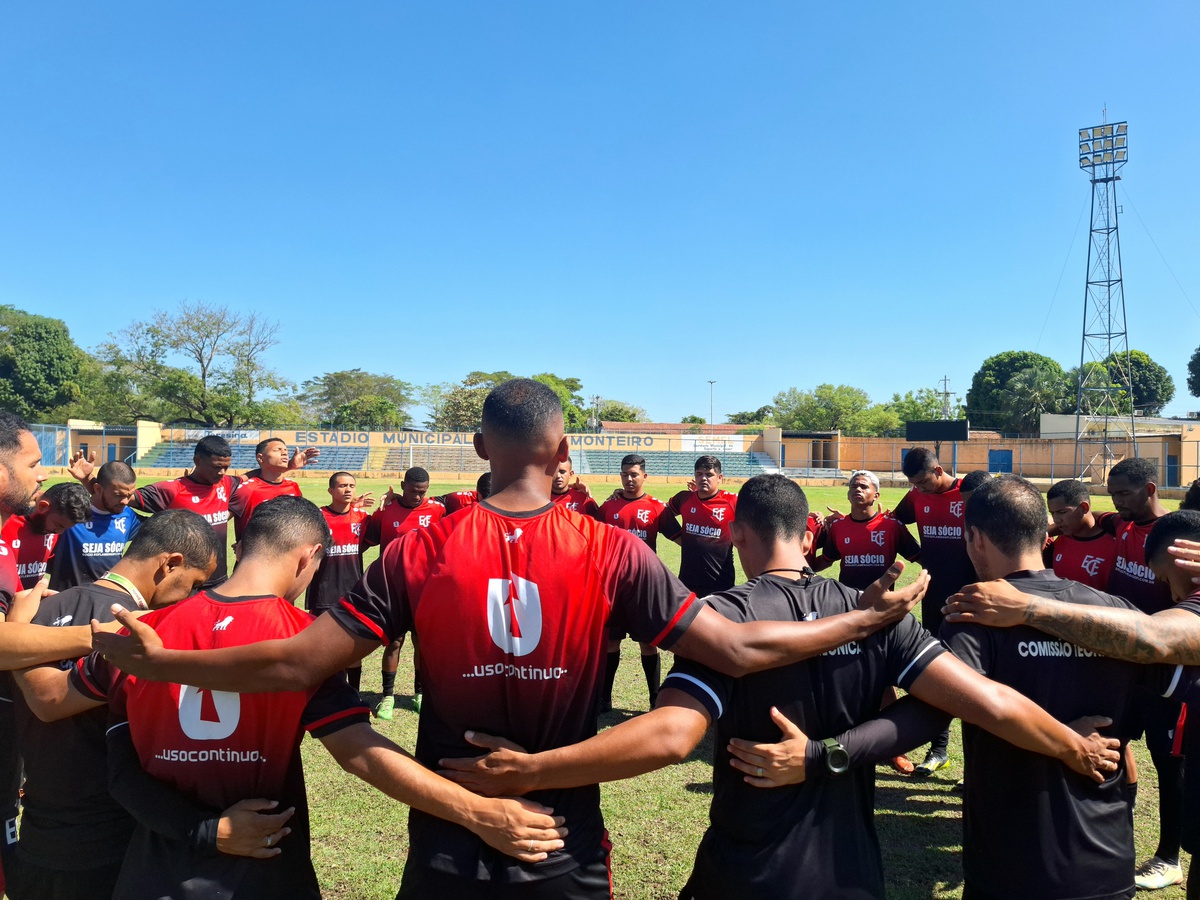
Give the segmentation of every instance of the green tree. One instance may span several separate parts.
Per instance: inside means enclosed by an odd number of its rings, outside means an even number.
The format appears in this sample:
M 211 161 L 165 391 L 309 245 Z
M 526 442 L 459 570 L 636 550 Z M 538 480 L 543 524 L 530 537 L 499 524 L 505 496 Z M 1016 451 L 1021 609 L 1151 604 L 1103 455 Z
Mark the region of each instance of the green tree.
M 599 404 L 598 416 L 600 421 L 640 423 L 650 421 L 645 409 L 618 400 L 601 400 Z
M 431 420 L 431 425 L 436 431 L 478 431 L 481 425 L 483 403 L 493 385 L 473 377 L 476 373 L 472 373 L 462 382 L 449 388 L 440 399 L 440 405 Z
M 556 393 L 562 404 L 566 431 L 576 431 L 584 429 L 587 424 L 587 414 L 584 409 L 585 402 L 580 393 L 583 384 L 576 378 L 563 378 L 552 373 L 533 374 L 532 379 L 548 386 Z
M 1200 347 L 1198 347 L 1189 360 L 1187 368 L 1188 373 L 1187 382 L 1187 386 L 1190 394 L 1196 397 L 1200 397 Z
M 1166 368 L 1156 362 L 1144 351 L 1130 349 L 1128 358 L 1130 377 L 1126 376 L 1126 364 L 1117 353 L 1105 360 L 1111 380 L 1131 394 L 1133 406 L 1148 416 L 1157 416 L 1174 397 L 1175 387 L 1173 379 Z
M 414 401 L 415 389 L 411 384 L 390 375 L 371 373 L 356 368 L 326 373 L 316 378 L 304 381 L 299 399 L 310 412 L 311 417 L 320 422 L 334 423 L 334 427 L 348 427 L 335 422 L 349 406 L 361 399 L 382 400 L 390 404 L 392 411 L 384 416 L 388 421 L 375 427 L 404 427 L 410 423 L 408 408 Z M 357 423 L 365 425 L 379 418 L 384 408 L 379 405 L 371 415 Z M 426 400 L 423 392 L 420 399 Z M 361 411 L 366 412 L 366 407 L 361 407 Z
M 703 425 L 707 423 L 707 420 L 703 417 L 696 415 L 686 415 L 681 418 L 681 424 L 699 425 Z
M 846 385 L 821 384 L 811 391 L 803 391 L 792 387 L 774 397 L 775 420 L 777 425 L 786 430 L 813 431 L 839 431 L 848 436 L 877 436 L 897 427 L 899 423 L 899 417 L 885 405 L 872 404 L 867 393 L 861 389 Z
M 1007 403 L 1006 389 L 1013 376 L 1026 369 L 1045 367 L 1062 375 L 1062 367 L 1051 358 L 1031 351 L 1006 351 L 987 358 L 973 377 L 966 398 L 966 411 L 974 427 L 999 431 L 1014 431 L 1011 420 L 1011 408 Z
M 1073 413 L 1082 401 L 1082 412 L 1086 415 L 1108 414 L 1113 415 L 1129 415 L 1131 410 L 1130 399 L 1124 387 L 1112 379 L 1111 371 L 1105 363 L 1092 361 L 1085 364 L 1082 371 L 1085 373 L 1086 385 L 1082 398 L 1079 397 L 1080 375 L 1080 367 L 1074 367 L 1065 374 L 1069 392 L 1069 401 L 1062 412 Z
M 385 429 L 402 427 L 405 418 L 390 398 L 375 395 L 362 395 L 343 404 L 336 409 L 332 418 L 333 427 L 342 429 L 355 428 L 370 428 Z
M 888 405 L 897 415 L 901 424 L 913 421 L 929 421 L 942 419 L 944 410 L 942 395 L 932 388 L 921 388 L 914 392 L 910 390 L 902 396 L 898 393 L 894 393 Z M 965 414 L 962 403 L 951 405 L 951 418 L 957 419 L 963 418 Z
M 774 412 L 774 407 L 767 405 L 759 408 L 753 411 L 745 411 L 737 412 L 727 416 L 727 422 L 730 424 L 745 425 L 755 425 L 768 424 L 772 419 Z
M 1035 434 L 1040 432 L 1040 420 L 1042 414 L 1067 412 L 1073 404 L 1071 398 L 1071 388 L 1066 374 L 1058 366 L 1034 365 L 1012 375 L 1001 396 L 1007 421 L 1006 431 L 1013 431 L 1024 434 Z
M 81 368 L 83 353 L 74 343 L 65 324 L 60 320 L 26 313 L 11 306 L 0 306 L 0 406 L 28 419 L 36 419 L 53 410 L 67 406 L 81 397 Z

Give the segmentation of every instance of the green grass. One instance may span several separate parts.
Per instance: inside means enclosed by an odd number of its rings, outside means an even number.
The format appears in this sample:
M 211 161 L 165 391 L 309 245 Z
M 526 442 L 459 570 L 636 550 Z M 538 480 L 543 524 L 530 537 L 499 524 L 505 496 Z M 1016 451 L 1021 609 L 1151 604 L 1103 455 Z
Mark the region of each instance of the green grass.
M 689 871 L 696 846 L 706 825 L 711 788 L 711 732 L 686 762 L 628 781 L 603 786 L 604 815 L 612 838 L 615 896 L 621 900 L 653 900 L 676 897 Z M 306 740 L 303 748 L 312 814 L 313 856 L 325 897 L 337 900 L 389 900 L 395 895 L 407 849 L 406 808 L 343 773 L 316 741 Z M 878 769 L 876 816 L 891 900 L 961 897 L 961 797 L 950 789 L 962 775 L 960 732 L 957 723 L 952 729 L 952 766 L 924 782 L 915 782 L 883 768 Z M 1157 788 L 1153 766 L 1143 744 L 1136 744 L 1141 783 L 1134 823 L 1138 861 L 1151 856 L 1157 840 Z M 635 643 L 625 641 L 614 694 L 615 711 L 602 720 L 607 727 L 647 708 L 646 690 Z M 412 689 L 411 646 L 405 644 L 397 684 L 398 705 L 393 722 L 376 722 L 374 727 L 409 750 L 415 746 L 417 718 L 408 707 Z M 812 507 L 823 512 L 827 504 L 847 511 L 845 488 L 806 488 Z M 364 660 L 363 697 L 373 705 L 380 693 L 380 651 Z M 323 479 L 300 479 L 304 495 L 321 505 L 328 501 Z M 672 570 L 678 569 L 679 549 L 671 542 L 660 542 L 659 555 Z M 677 485 L 650 485 L 651 492 L 664 499 L 680 489 Z M 1183 888 L 1170 888 L 1152 895 L 1165 900 L 1183 900 Z M 901 489 L 884 489 L 884 504 L 892 508 L 904 494 Z M 374 489 L 378 500 L 387 483 L 360 481 L 360 490 Z M 463 488 L 464 484 L 432 484 L 433 495 Z M 1097 509 L 1113 509 L 1107 496 L 1095 499 Z M 907 583 L 920 569 L 912 564 L 901 580 Z M 598 485 L 597 499 L 605 498 L 613 486 Z M 663 672 L 669 671 L 672 656 L 664 653 Z M 988 777 L 1005 778 L 1004 773 L 988 773 Z M 824 573 L 836 578 L 836 568 Z

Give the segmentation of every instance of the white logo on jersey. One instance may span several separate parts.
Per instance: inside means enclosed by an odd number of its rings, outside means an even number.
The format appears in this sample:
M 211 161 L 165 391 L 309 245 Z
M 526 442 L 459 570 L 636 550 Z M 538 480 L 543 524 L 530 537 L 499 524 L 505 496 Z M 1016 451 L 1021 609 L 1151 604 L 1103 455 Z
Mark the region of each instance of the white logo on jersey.
M 227 493 L 226 488 L 222 485 L 216 490 L 216 495 L 220 501 L 225 502 L 227 501 Z
M 927 504 L 924 508 L 924 513 L 928 514 L 931 510 L 929 506 Z
M 58 617 L 52 622 L 52 627 L 59 627 L 68 625 L 69 623 L 73 621 L 73 615 L 70 614 Z
M 54 547 L 56 535 L 51 534 L 47 534 L 44 538 L 44 545 L 47 550 L 50 550 Z
M 512 581 L 503 578 L 489 579 L 487 614 L 489 633 L 494 643 L 502 650 L 515 656 L 524 656 L 536 649 L 542 633 L 542 612 L 539 589 L 535 583 L 514 575 Z
M 875 544 L 881 547 L 885 545 L 886 533 L 880 530 L 871 531 L 871 541 Z
M 194 504 L 199 504 L 200 500 L 199 496 L 193 495 L 191 498 L 191 502 Z
M 712 510 L 711 515 L 718 521 L 723 521 L 725 510 L 726 509 L 720 508 Z
M 693 506 L 690 510 L 690 513 L 695 514 L 697 510 L 697 508 Z
M 185 735 L 192 740 L 219 740 L 227 738 L 235 732 L 240 720 L 240 694 L 221 691 L 209 691 L 181 684 L 179 698 L 179 723 Z M 209 718 L 205 718 L 205 693 L 209 696 Z M 215 722 L 210 716 L 215 713 Z
M 522 528 L 517 528 L 511 533 L 506 534 L 506 540 L 510 543 L 516 543 L 520 538 L 523 532 Z
M 960 500 L 949 503 L 949 512 L 956 517 L 961 518 L 963 515 L 963 510 L 964 502 Z
M 421 527 L 427 527 L 430 525 L 432 517 L 431 515 L 424 515 L 419 517 L 419 523 Z
M 356 537 L 361 536 L 362 528 L 361 523 L 353 523 L 350 525 L 352 534 L 356 536 Z
M 650 517 L 650 511 L 646 509 L 637 510 L 636 518 L 644 524 L 648 524 Z
M 21 546 L 21 539 L 14 539 L 9 542 L 12 549 L 19 550 Z
M 849 537 L 845 537 L 844 539 L 844 543 L 848 545 L 851 543 L 851 539 Z
M 223 619 L 215 623 L 211 631 L 225 631 L 234 620 L 234 615 L 228 615 Z
M 115 520 L 113 524 L 116 530 L 124 534 L 126 530 L 126 523 L 125 519 L 121 518 Z
M 1095 577 L 1098 573 L 1098 570 L 1104 561 L 1103 558 L 1094 556 L 1089 554 L 1084 559 L 1081 564 L 1081 568 L 1091 576 Z

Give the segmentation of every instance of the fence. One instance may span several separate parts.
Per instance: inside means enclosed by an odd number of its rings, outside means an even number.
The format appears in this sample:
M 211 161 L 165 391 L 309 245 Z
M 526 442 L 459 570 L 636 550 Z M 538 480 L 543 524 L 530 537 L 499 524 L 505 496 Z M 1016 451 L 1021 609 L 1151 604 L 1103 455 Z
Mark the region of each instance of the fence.
M 64 466 L 68 464 L 69 446 L 69 432 L 65 426 L 35 424 L 30 426 L 31 430 L 39 445 L 42 455 L 42 465 L 47 466 Z

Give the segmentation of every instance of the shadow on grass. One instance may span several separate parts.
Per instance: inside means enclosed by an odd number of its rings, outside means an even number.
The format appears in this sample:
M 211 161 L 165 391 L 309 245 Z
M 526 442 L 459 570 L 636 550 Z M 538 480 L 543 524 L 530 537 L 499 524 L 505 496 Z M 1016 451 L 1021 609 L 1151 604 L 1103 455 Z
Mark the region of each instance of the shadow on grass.
M 948 789 L 956 779 L 931 778 L 916 782 L 907 778 L 882 776 L 876 780 L 875 823 L 881 846 L 890 900 L 946 896 L 946 892 L 960 890 L 962 881 L 961 858 L 962 827 L 961 820 L 961 798 Z

